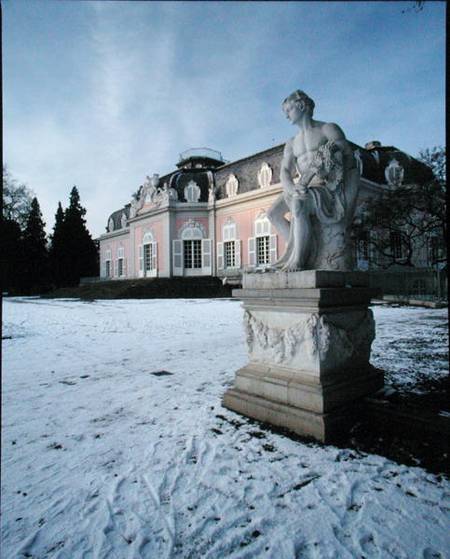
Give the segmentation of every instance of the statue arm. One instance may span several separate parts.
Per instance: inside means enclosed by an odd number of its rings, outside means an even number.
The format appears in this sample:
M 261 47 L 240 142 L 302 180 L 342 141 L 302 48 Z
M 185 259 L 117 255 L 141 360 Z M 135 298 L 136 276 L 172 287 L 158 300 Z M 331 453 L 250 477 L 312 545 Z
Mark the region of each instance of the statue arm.
M 353 151 L 342 130 L 337 124 L 329 123 L 324 126 L 324 132 L 328 140 L 333 141 L 336 146 L 340 149 L 343 155 L 344 163 L 344 169 L 348 170 L 356 166 L 356 162 L 354 160 Z
M 292 140 L 288 140 L 285 146 L 282 159 L 280 171 L 280 180 L 284 190 L 288 194 L 293 194 L 295 191 L 295 185 L 292 179 L 292 175 L 295 168 L 295 157 L 293 151 L 292 144 Z

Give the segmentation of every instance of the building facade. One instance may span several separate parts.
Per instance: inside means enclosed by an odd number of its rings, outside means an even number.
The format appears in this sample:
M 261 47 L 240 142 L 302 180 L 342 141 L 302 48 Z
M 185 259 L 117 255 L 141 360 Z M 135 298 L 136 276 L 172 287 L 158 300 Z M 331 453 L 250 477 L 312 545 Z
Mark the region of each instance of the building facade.
M 186 276 L 214 276 L 225 278 L 231 283 L 238 283 L 243 271 L 267 268 L 285 251 L 285 241 L 272 226 L 267 216 L 268 210 L 282 190 L 279 177 L 284 143 L 236 161 L 226 162 L 219 152 L 204 148 L 188 150 L 182 154 L 174 171 L 162 177 L 155 174 L 147 178 L 131 201 L 109 217 L 106 233 L 99 237 L 101 266 L 100 273 L 101 279 L 115 279 Z M 364 148 L 351 143 L 361 177 L 359 201 L 378 195 L 385 188 L 428 180 L 431 172 L 427 166 L 394 147 L 386 147 L 377 142 L 369 142 Z M 367 236 L 363 234 L 355 242 L 355 268 L 363 270 L 382 266 L 382 262 L 371 253 Z M 415 266 L 424 268 L 429 265 L 431 249 L 427 248 L 415 254 Z M 401 241 L 392 237 L 392 250 L 397 250 L 401 259 Z

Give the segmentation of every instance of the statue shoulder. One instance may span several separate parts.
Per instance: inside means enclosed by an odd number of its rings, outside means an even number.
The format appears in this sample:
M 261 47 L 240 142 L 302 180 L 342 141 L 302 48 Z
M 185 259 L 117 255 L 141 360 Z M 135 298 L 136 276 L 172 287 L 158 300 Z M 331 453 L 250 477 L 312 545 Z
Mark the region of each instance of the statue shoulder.
M 323 123 L 322 128 L 323 133 L 324 133 L 328 140 L 337 141 L 341 141 L 346 139 L 343 131 L 337 124 L 333 123 Z

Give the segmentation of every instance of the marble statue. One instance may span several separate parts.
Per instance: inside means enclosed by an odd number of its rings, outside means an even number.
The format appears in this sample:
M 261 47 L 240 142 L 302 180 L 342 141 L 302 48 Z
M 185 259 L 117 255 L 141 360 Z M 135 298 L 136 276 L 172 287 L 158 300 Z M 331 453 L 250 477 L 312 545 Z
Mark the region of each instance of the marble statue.
M 276 263 L 273 267 L 286 271 L 319 269 L 344 271 L 351 270 L 353 266 L 349 235 L 349 228 L 353 218 L 360 180 L 360 174 L 351 148 L 339 126 L 335 124 L 313 120 L 314 101 L 302 91 L 296 90 L 283 101 L 282 107 L 288 119 L 299 128 L 298 134 L 286 143 L 281 164 L 280 177 L 283 191 L 268 211 L 268 216 L 270 221 L 287 242 L 286 252 Z M 293 177 L 298 173 L 300 178 L 296 182 Z M 289 211 L 290 219 L 285 218 Z

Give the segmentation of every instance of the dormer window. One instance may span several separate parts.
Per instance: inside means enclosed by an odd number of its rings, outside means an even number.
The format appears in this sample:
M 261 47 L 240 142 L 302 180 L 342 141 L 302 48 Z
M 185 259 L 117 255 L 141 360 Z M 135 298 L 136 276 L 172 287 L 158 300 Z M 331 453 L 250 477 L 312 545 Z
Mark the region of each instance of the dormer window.
M 201 191 L 199 187 L 195 181 L 191 180 L 185 188 L 184 191 L 184 196 L 187 202 L 190 203 L 196 203 L 200 200 Z
M 227 197 L 233 197 L 237 195 L 238 191 L 238 187 L 239 185 L 237 177 L 233 174 L 230 174 L 226 182 L 225 187 Z
M 260 171 L 259 169 L 257 176 L 258 182 L 258 183 L 261 188 L 266 188 L 271 185 L 272 175 L 272 170 L 270 166 L 265 162 L 261 165 Z

